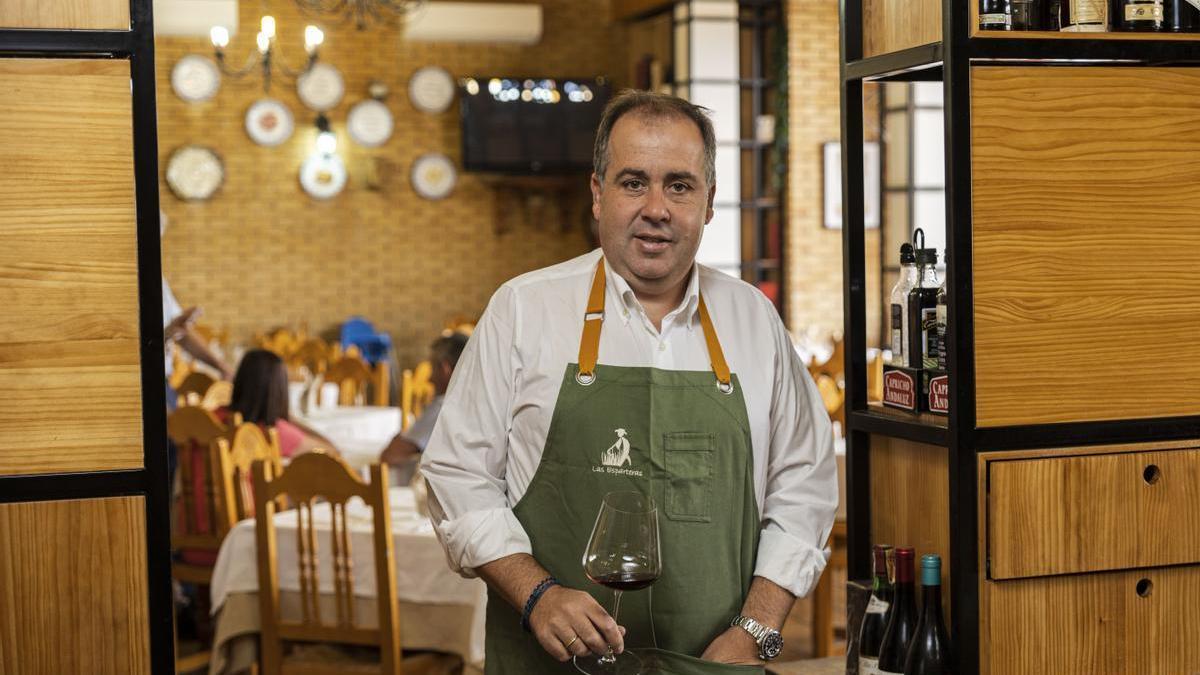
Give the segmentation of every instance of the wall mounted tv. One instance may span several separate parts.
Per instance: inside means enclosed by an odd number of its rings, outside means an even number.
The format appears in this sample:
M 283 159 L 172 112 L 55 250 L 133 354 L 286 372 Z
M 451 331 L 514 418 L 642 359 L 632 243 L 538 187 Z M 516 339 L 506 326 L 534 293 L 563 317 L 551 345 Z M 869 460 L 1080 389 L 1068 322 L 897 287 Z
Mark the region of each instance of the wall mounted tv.
M 463 78 L 460 88 L 463 163 L 467 171 L 536 175 L 560 174 L 586 171 L 591 168 L 594 137 L 604 107 L 610 97 L 610 86 L 604 78 L 562 79 L 502 77 Z

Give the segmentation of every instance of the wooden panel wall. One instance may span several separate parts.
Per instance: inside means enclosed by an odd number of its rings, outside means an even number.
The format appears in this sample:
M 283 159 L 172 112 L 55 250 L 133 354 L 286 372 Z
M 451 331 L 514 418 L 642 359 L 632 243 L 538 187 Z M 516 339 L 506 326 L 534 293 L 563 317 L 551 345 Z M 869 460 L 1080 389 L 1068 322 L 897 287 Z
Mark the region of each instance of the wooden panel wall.
M 1025 673 L 1053 673 L 1057 675 L 1177 675 L 1200 672 L 1200 642 L 1193 637 L 1200 634 L 1200 612 L 1196 612 L 1195 599 L 1200 596 L 1200 567 L 1191 566 L 1112 573 L 1050 577 L 1013 581 L 985 582 L 981 608 L 983 622 L 981 668 L 982 675 L 1013 675 Z M 1141 580 L 1149 580 L 1148 594 L 1144 598 L 1136 591 Z
M 977 415 L 980 426 L 1118 419 L 1200 414 L 1200 240 L 1200 70 L 1159 68 L 1025 68 L 981 67 L 972 68 L 974 289 Z
M 143 497 L 125 497 L 91 500 L 21 503 L 0 505 L 0 605 L 0 673 L 16 675 L 56 675 L 76 673 L 124 675 L 150 673 L 147 604 L 147 576 Z
M 125 61 L 53 59 L 4 59 L 0 61 L 0 124 L 6 131 L 0 135 L 0 205 L 0 297 L 4 297 L 4 320 L 0 325 L 0 474 L 59 472 L 141 467 L 142 451 L 136 247 L 129 64 Z
M 918 575 L 920 556 L 933 553 L 941 555 L 943 563 L 943 607 L 945 616 L 949 617 L 950 597 L 949 558 L 950 554 L 949 509 L 949 474 L 948 449 L 873 434 L 870 449 L 871 522 L 871 542 L 915 547 Z
M 25 28 L 98 29 L 125 30 L 130 29 L 129 0 L 3 0 L 0 4 L 0 28 Z
M 940 41 L 942 37 L 941 0 L 863 0 L 863 50 L 865 58 Z

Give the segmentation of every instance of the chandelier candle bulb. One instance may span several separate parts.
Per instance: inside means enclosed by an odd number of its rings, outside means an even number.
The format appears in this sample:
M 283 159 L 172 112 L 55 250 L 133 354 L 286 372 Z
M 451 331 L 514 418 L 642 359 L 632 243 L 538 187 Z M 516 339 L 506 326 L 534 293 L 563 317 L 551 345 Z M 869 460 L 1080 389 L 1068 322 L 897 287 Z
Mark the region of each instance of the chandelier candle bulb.
M 213 26 L 210 31 L 210 39 L 215 48 L 219 50 L 223 49 L 228 45 L 229 39 L 228 29 L 223 26 Z
M 275 38 L 276 34 L 276 23 L 274 17 L 265 14 L 261 19 L 261 32 L 265 35 L 268 40 Z
M 260 31 L 256 37 L 258 51 L 262 54 L 266 54 L 270 48 L 270 38 L 265 33 Z
M 306 50 L 311 56 L 323 42 L 324 38 L 323 32 L 317 27 L 313 25 L 308 25 L 305 29 L 305 42 Z

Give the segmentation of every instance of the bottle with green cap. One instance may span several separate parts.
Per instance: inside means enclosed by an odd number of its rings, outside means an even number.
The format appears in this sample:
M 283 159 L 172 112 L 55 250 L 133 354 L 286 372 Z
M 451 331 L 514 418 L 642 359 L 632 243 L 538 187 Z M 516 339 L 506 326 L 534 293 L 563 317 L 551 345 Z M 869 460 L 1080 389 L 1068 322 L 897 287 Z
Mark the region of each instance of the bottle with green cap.
M 952 671 L 950 644 L 947 631 L 943 622 L 941 596 L 941 558 L 937 555 L 924 555 L 921 559 L 921 577 L 923 600 L 923 607 L 920 620 L 909 646 L 904 669 L 904 675 L 951 675 Z

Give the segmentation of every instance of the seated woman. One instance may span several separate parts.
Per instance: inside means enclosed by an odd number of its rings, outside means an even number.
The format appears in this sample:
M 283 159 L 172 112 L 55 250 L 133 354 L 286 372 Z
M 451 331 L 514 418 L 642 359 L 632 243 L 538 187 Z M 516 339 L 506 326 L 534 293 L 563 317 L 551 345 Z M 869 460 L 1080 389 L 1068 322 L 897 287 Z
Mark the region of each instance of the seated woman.
M 282 457 L 289 457 L 317 448 L 322 448 L 336 453 L 336 448 L 328 439 L 301 424 L 290 419 L 289 408 L 287 371 L 284 363 L 278 355 L 264 349 L 252 349 L 244 355 L 234 377 L 232 394 L 229 406 L 218 409 L 215 413 L 222 422 L 228 422 L 234 412 L 241 414 L 243 421 L 257 424 L 265 428 L 272 427 L 278 432 Z

